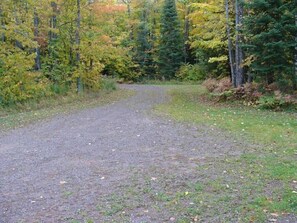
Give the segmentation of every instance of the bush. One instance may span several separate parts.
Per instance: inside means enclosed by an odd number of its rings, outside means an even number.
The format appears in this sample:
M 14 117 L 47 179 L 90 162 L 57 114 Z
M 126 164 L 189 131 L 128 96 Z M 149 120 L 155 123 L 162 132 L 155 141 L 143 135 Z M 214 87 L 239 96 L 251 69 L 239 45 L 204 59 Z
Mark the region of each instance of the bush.
M 230 78 L 226 77 L 221 79 L 220 79 L 217 84 L 216 87 L 213 91 L 215 93 L 223 93 L 221 92 L 229 91 L 232 87 L 232 82 L 231 84 Z
M 276 91 L 275 90 L 274 95 L 269 95 L 263 96 L 257 101 L 259 108 L 274 110 L 280 111 L 281 110 L 288 109 L 292 109 L 296 110 L 297 108 L 297 99 L 295 98 L 291 95 L 283 95 L 279 92 L 281 91 Z
M 105 90 L 109 92 L 112 91 L 116 90 L 116 84 L 115 80 L 106 78 L 105 77 L 102 81 L 102 86 L 101 86 L 103 90 Z
M 213 78 L 208 78 L 210 79 L 206 79 L 202 84 L 209 92 L 213 92 L 216 88 L 218 84 L 218 80 L 217 80 Z
M 201 65 L 197 64 L 191 65 L 193 64 L 183 64 L 179 69 L 176 74 L 176 77 L 184 81 L 200 81 L 205 79 L 207 74 L 205 68 Z
M 232 86 L 232 83 L 231 83 L 229 78 L 226 77 L 219 80 L 218 80 L 211 78 L 206 80 L 201 84 L 210 92 L 216 93 L 216 94 L 231 90 Z

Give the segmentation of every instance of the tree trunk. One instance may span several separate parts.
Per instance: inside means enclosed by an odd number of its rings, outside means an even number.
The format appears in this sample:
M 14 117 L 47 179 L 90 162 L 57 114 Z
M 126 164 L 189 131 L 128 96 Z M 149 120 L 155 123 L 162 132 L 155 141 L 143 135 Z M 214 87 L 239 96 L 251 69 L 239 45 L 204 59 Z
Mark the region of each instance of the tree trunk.
M 77 23 L 75 39 L 76 45 L 76 61 L 77 69 L 79 69 L 80 65 L 80 36 L 81 18 L 81 11 L 80 0 L 77 0 Z M 79 94 L 82 90 L 82 83 L 80 73 L 77 78 L 77 91 Z
M 51 31 L 55 29 L 56 29 L 57 25 L 57 9 L 58 11 L 57 7 L 57 3 L 53 2 L 51 2 L 52 12 L 53 13 L 50 20 L 50 27 L 52 30 L 50 30 L 49 35 L 49 41 L 56 39 L 57 37 L 56 33 L 53 31 Z
M 232 47 L 232 43 L 230 33 L 229 16 L 229 0 L 225 0 L 225 4 L 226 18 L 226 27 L 228 42 L 228 46 L 229 62 L 231 74 L 231 80 L 234 87 L 236 87 L 236 79 L 234 69 L 233 54 Z
M 5 29 L 4 18 L 2 9 L 0 7 L 0 24 L 2 29 L 4 30 Z M 5 42 L 5 35 L 3 32 L 1 35 L 1 41 L 4 42 Z
M 188 17 L 190 12 L 190 8 L 188 4 L 186 2 L 185 4 L 185 16 L 184 21 L 185 19 L 184 24 L 184 43 L 185 41 L 184 46 L 185 62 L 186 64 L 189 60 L 190 54 L 190 47 L 188 42 L 189 40 L 190 23 L 189 19 Z
M 128 1 L 127 4 L 127 10 L 128 16 L 130 19 L 131 15 L 131 8 L 130 1 Z
M 295 64 L 295 75 L 293 81 L 293 86 L 294 90 L 297 90 L 297 45 L 295 47 L 295 53 L 294 58 L 295 56 L 294 60 Z M 295 24 L 297 28 L 297 14 L 295 14 Z M 297 40 L 297 36 L 295 36 L 295 44 L 297 44 Z
M 18 30 L 20 23 L 20 22 L 18 17 L 16 5 L 14 5 L 13 11 L 15 22 L 16 27 L 15 32 L 18 32 L 17 28 Z M 15 47 L 20 48 L 18 49 L 23 49 L 23 47 L 20 41 L 16 40 L 15 41 Z
M 129 37 L 131 42 L 132 42 L 134 38 L 133 33 L 133 24 L 132 26 L 130 22 L 131 16 L 131 0 L 122 0 L 123 3 L 127 5 L 127 10 L 128 18 L 130 25 L 130 30 Z
M 236 0 L 235 5 L 235 10 L 236 16 L 235 21 L 236 31 L 235 50 L 235 72 L 236 78 L 235 83 L 236 81 L 236 87 L 242 86 L 244 82 L 243 73 L 243 53 L 242 48 L 240 45 L 242 42 L 242 37 L 240 33 L 241 26 L 242 24 L 243 8 L 241 3 L 239 3 L 239 0 Z
M 39 20 L 38 15 L 36 11 L 36 9 L 34 9 L 34 33 L 35 41 L 37 41 L 39 33 Z M 37 71 L 41 69 L 41 58 L 39 44 L 35 49 L 36 54 L 35 61 L 35 70 Z

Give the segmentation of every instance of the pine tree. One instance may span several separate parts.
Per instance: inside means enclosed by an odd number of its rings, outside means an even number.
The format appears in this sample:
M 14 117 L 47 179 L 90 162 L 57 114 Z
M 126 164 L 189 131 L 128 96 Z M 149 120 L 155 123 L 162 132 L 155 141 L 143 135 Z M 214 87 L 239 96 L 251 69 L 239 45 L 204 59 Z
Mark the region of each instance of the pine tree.
M 143 74 L 149 78 L 152 78 L 154 73 L 155 73 L 153 57 L 152 53 L 153 47 L 151 37 L 151 29 L 149 28 L 148 13 L 148 6 L 146 3 L 141 14 L 140 23 L 138 27 L 138 30 L 136 42 L 136 54 L 135 58 L 140 67 Z
M 246 49 L 246 53 L 252 60 L 251 67 L 256 79 L 267 84 L 270 84 L 274 82 L 278 83 L 280 87 L 284 88 L 295 85 L 296 79 L 294 72 L 294 48 L 296 44 L 295 40 L 296 32 L 295 18 L 293 1 L 275 0 L 254 0 L 247 4 L 247 9 L 250 11 L 244 20 L 245 28 L 245 32 L 248 42 Z
M 161 76 L 167 79 L 173 78 L 176 72 L 180 66 L 183 60 L 183 40 L 180 29 L 180 24 L 177 13 L 175 0 L 165 0 L 165 5 L 164 3 L 161 19 L 161 33 L 159 49 L 159 69 Z

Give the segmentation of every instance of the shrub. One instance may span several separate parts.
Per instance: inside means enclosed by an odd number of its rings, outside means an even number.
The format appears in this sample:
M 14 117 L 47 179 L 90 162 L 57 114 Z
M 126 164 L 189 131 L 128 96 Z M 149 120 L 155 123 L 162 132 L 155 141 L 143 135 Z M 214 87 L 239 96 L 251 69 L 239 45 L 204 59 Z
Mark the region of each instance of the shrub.
M 217 80 L 213 78 L 208 78 L 210 79 L 206 79 L 202 84 L 209 92 L 213 92 L 216 88 L 218 84 L 218 80 Z
M 106 78 L 105 77 L 102 81 L 102 89 L 108 91 L 108 92 L 111 91 L 116 90 L 116 84 L 115 80 Z
M 226 77 L 221 79 L 220 79 L 216 86 L 216 88 L 212 91 L 215 93 L 221 93 L 227 91 L 228 91 L 232 88 L 232 84 L 230 80 L 230 78 Z
M 189 64 L 183 64 L 179 69 L 176 74 L 176 77 L 184 81 L 200 81 L 205 79 L 207 74 L 205 69 L 202 65 L 198 64 L 193 64 L 195 65 Z
M 282 95 L 280 91 L 275 91 L 273 95 L 269 95 L 263 96 L 257 101 L 259 108 L 274 110 L 292 109 L 296 110 L 297 108 L 297 99 L 295 98 L 291 95 Z

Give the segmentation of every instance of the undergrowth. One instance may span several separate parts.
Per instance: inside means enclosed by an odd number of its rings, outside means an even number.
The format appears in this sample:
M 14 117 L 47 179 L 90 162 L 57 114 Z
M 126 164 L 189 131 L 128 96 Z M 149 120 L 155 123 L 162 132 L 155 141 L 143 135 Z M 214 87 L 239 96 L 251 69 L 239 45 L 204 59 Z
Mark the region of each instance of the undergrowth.
M 133 95 L 133 91 L 120 89 L 116 90 L 116 86 L 114 81 L 107 80 L 100 91 L 96 92 L 91 92 L 85 91 L 84 93 L 78 94 L 75 92 L 64 95 L 57 95 L 50 97 L 37 101 L 30 101 L 22 104 L 18 104 L 4 108 L 0 108 L 0 131 L 5 131 L 16 127 L 20 127 L 27 124 L 50 117 L 60 114 L 65 114 L 77 111 L 82 109 L 94 107 L 100 105 L 108 104 L 126 97 Z

